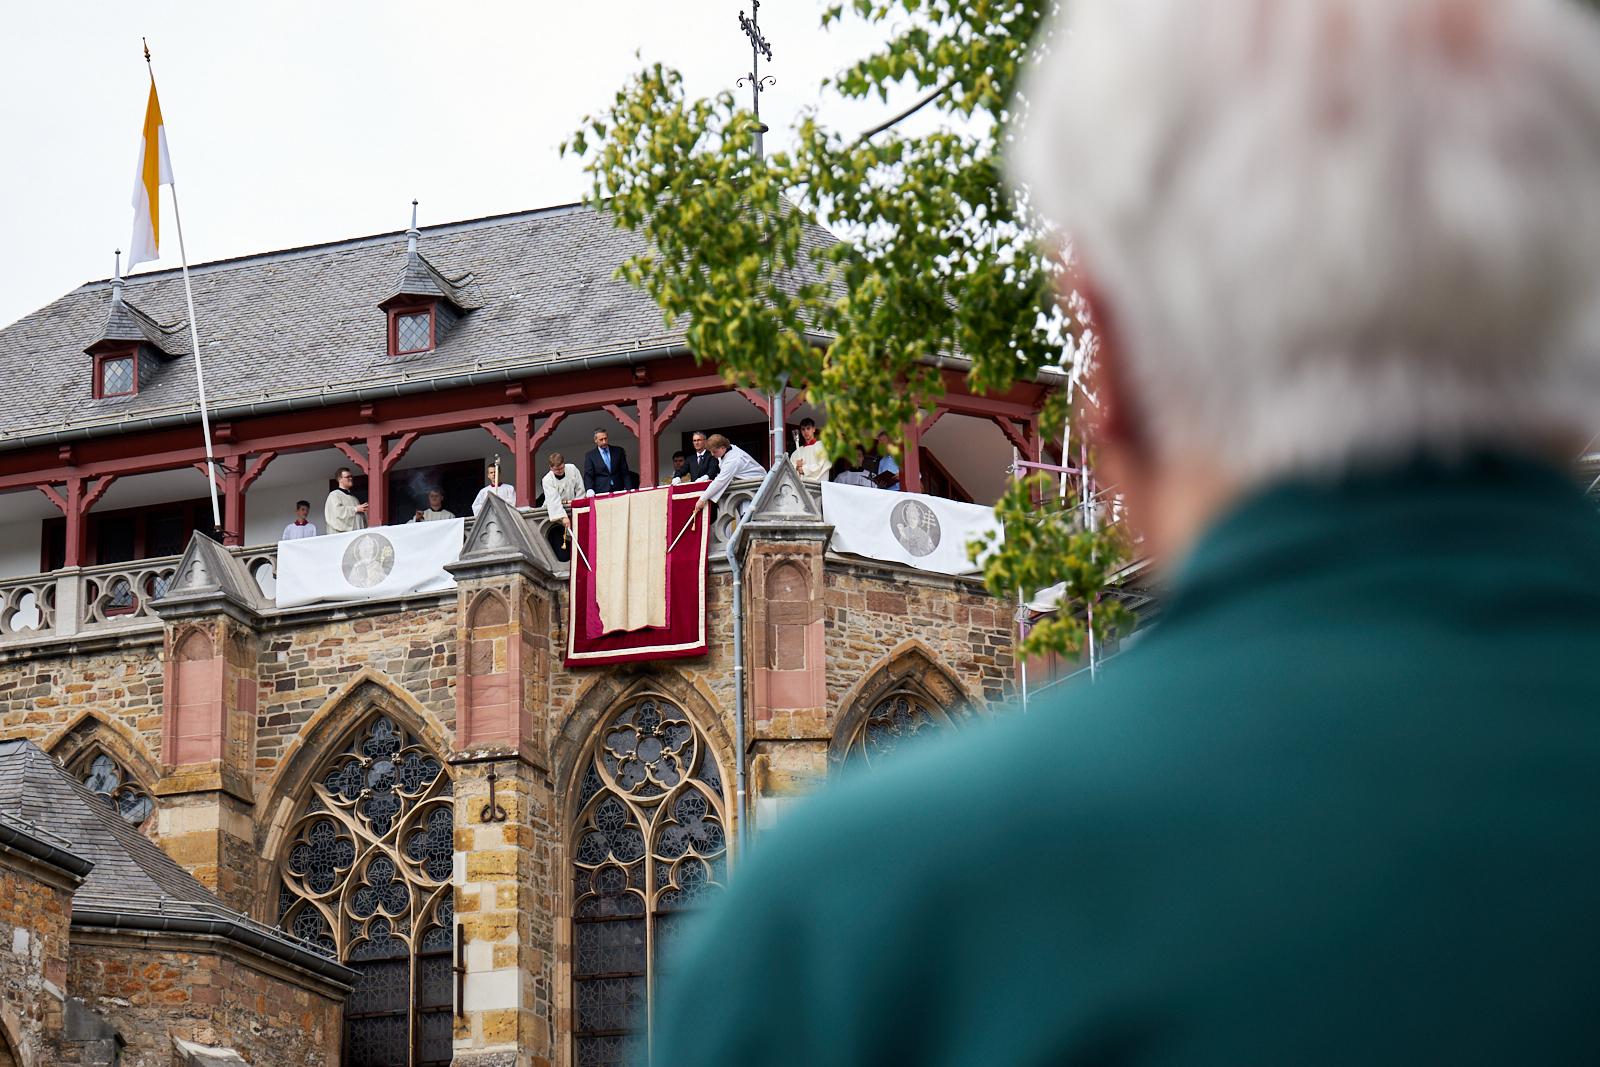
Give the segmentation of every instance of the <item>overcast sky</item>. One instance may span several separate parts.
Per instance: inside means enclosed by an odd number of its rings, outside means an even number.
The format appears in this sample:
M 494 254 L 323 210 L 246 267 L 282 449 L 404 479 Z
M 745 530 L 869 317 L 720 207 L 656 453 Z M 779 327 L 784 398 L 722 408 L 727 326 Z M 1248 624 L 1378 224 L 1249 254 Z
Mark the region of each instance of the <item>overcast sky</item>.
M 4 61 L 0 63 L 0 111 L 7 143 L 0 175 L 4 253 L 0 257 L 0 324 L 7 324 L 83 282 L 110 275 L 113 249 L 129 247 L 133 171 L 148 86 L 138 39 L 149 36 L 192 263 L 405 228 L 411 198 L 418 197 L 423 225 L 574 201 L 587 189 L 579 166 L 556 149 L 584 115 L 601 107 L 642 61 L 660 60 L 683 70 L 691 94 L 728 89 L 749 66 L 750 50 L 737 22 L 746 0 L 625 0 L 423 3 L 416 0 L 229 3 L 214 0 L 132 4 L 97 2 L 21 4 L 8 11 Z M 874 46 L 880 32 L 856 21 L 822 32 L 817 0 L 767 0 L 760 12 L 778 81 L 762 99 L 771 148 L 784 145 L 789 121 L 804 107 L 823 104 L 822 117 L 845 130 L 865 128 L 894 113 L 894 105 L 825 103 L 817 90 L 821 79 Z M 178 265 L 168 194 L 163 190 L 163 258 L 143 271 Z

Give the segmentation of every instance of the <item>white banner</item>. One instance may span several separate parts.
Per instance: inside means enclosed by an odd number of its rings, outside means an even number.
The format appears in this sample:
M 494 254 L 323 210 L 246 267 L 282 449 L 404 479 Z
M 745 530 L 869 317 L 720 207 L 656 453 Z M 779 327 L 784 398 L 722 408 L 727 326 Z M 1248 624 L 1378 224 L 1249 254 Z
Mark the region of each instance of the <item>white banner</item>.
M 463 545 L 464 519 L 455 519 L 394 525 L 278 543 L 276 574 L 276 605 L 283 608 L 317 602 L 367 599 L 454 589 L 456 580 L 442 568 L 458 559 Z
M 925 495 L 822 482 L 823 519 L 835 527 L 831 548 L 836 551 L 905 564 L 914 568 L 954 575 L 974 573 L 979 568 L 968 559 L 968 542 L 999 528 L 992 508 Z

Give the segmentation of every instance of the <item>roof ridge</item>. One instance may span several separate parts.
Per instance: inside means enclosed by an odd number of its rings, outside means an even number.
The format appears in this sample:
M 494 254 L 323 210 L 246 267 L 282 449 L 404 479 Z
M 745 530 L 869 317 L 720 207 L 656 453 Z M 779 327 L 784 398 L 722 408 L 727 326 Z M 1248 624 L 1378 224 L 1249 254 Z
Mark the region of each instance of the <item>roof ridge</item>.
M 408 230 L 396 230 L 245 254 L 189 264 L 190 274 L 211 273 L 220 268 L 236 266 L 254 261 L 267 262 L 304 257 L 340 248 L 368 247 L 406 237 Z M 418 228 L 422 236 L 451 234 L 508 222 L 520 218 L 537 218 L 567 214 L 588 206 L 582 201 L 571 202 L 446 222 Z M 122 282 L 126 286 L 180 274 L 182 267 L 171 267 L 141 273 L 123 275 Z M 114 279 L 108 277 L 84 282 L 70 292 L 83 292 L 110 285 Z

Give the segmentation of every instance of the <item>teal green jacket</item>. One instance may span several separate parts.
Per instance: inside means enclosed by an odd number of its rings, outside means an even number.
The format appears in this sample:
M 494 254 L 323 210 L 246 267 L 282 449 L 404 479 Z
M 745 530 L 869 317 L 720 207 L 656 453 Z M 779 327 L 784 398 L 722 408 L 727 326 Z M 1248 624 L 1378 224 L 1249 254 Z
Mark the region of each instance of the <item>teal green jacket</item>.
M 1427 466 L 1325 486 L 1286 485 L 1252 499 L 1211 529 L 1177 573 L 1162 623 L 1088 685 L 956 734 L 825 792 L 757 842 L 729 891 L 669 957 L 655 1013 L 655 1065 L 1508 1064 L 1600 1063 L 1600 517 L 1560 474 L 1516 461 L 1489 458 L 1451 471 Z

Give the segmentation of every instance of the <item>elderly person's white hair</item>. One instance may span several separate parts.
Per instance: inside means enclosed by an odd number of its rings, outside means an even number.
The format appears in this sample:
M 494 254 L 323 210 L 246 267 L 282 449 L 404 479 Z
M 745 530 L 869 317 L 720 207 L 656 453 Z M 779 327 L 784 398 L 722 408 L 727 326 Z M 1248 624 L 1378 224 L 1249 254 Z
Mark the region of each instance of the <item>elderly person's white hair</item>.
M 1210 457 L 1236 479 L 1341 468 L 1358 461 L 1495 444 L 1542 450 L 1579 447 L 1600 424 L 1600 29 L 1595 18 L 1566 0 L 1065 0 L 1053 43 L 1022 89 L 1031 110 L 1012 163 L 1038 208 L 1069 236 L 1115 331 L 1136 416 L 1159 454 Z

